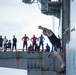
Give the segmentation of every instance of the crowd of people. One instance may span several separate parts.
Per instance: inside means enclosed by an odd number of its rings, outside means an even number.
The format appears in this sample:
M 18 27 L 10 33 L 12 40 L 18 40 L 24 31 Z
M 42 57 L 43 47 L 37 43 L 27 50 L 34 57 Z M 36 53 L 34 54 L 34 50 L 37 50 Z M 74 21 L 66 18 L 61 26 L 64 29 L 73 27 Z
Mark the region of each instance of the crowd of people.
M 37 38 L 34 34 L 30 39 L 25 33 L 24 36 L 20 39 L 22 39 L 23 43 L 22 51 L 48 51 L 49 53 L 50 49 L 50 45 L 49 47 L 48 43 L 46 43 L 46 46 L 44 50 L 44 43 L 45 39 L 42 34 L 38 37 Z M 12 40 L 6 38 L 8 37 L 4 36 L 4 39 L 1 34 L 0 36 L 0 51 L 7 51 L 8 50 L 13 51 L 13 50 L 17 51 L 17 41 L 18 41 L 16 37 L 15 36 L 14 34 Z M 28 41 L 31 41 L 33 43 L 28 45 Z M 39 43 L 37 43 L 38 40 Z M 42 46 L 42 47 L 41 48 L 41 46 Z
M 12 43 L 10 39 L 8 40 L 6 36 L 5 35 L 3 39 L 2 35 L 0 35 L 0 50 L 8 51 L 7 50 L 7 49 L 12 50 L 16 49 L 14 50 L 18 49 L 16 48 L 17 44 L 17 39 L 14 34 L 13 36 Z
M 61 64 L 60 72 L 66 71 L 65 70 L 65 62 L 63 60 L 61 55 L 60 54 L 61 46 L 60 37 L 58 36 L 57 38 L 56 36 L 51 30 L 47 28 L 42 26 L 38 26 L 38 29 L 41 29 L 43 34 L 42 36 L 42 34 L 37 38 L 34 34 L 32 38 L 29 38 L 26 34 L 22 37 L 23 45 L 23 49 L 22 49 L 24 52 L 25 48 L 26 45 L 26 51 L 40 51 L 40 47 L 42 46 L 42 51 L 44 51 L 44 45 L 45 37 L 44 39 L 43 35 L 47 36 L 47 37 L 54 48 L 54 55 L 60 60 Z M 6 36 L 3 38 L 2 39 L 2 35 L 0 35 L 0 49 L 5 50 L 3 51 L 7 51 L 7 47 L 8 48 L 11 50 L 15 50 L 13 49 L 17 50 L 17 37 L 16 39 L 15 35 L 13 35 L 12 44 L 10 39 L 9 41 Z M 48 52 L 50 51 L 50 47 L 47 42 L 45 51 L 49 51 Z M 33 43 L 28 46 L 28 42 L 29 40 Z M 37 44 L 37 41 L 39 41 L 39 44 Z

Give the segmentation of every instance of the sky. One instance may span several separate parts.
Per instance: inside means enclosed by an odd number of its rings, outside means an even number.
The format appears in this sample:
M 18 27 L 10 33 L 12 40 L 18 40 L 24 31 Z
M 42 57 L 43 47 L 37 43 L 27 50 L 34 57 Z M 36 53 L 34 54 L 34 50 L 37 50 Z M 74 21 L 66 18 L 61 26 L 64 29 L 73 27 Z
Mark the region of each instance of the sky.
M 30 4 L 26 4 L 21 1 L 23 0 L 0 0 L 0 35 L 4 36 L 3 37 L 3 39 L 5 35 L 9 41 L 10 38 L 12 40 L 14 34 L 16 36 L 17 40 L 17 47 L 18 49 L 22 49 L 23 42 L 21 41 L 23 40 L 21 40 L 25 33 L 30 39 L 34 34 L 37 38 L 38 37 L 42 34 L 42 31 L 38 29 L 38 26 L 41 25 L 48 28 L 52 30 L 54 30 L 53 23 L 54 25 L 53 16 L 42 14 L 37 4 L 36 3 Z M 45 38 L 44 45 L 45 47 L 46 43 L 49 43 L 49 45 L 51 45 L 50 43 L 46 36 L 44 36 Z M 55 18 L 55 24 L 58 25 L 58 19 Z M 1 75 L 6 75 L 1 71 L 0 69 L 0 73 L 1 73 L 3 74 Z M 57 30 L 53 32 L 57 33 L 55 34 L 58 34 L 58 31 Z M 28 45 L 32 42 L 28 41 Z M 7 75 L 11 75 L 9 74 L 5 74 Z M 17 75 L 18 74 L 16 74 L 13 75 Z M 22 74 L 19 74 L 18 75 L 20 75 L 21 75 Z M 23 73 L 22 75 L 25 75 Z
M 17 48 L 23 49 L 22 48 L 23 43 L 21 39 L 24 35 L 24 34 L 28 34 L 26 35 L 30 38 L 35 34 L 36 37 L 39 37 L 41 35 L 42 31 L 38 29 L 38 25 L 41 25 L 46 27 L 50 29 L 52 29 L 52 24 L 53 24 L 52 20 L 52 16 L 48 15 L 48 16 L 44 14 L 42 14 L 37 4 L 35 3 L 34 3 L 30 5 L 31 4 L 26 4 L 24 3 L 20 0 L 0 0 L 0 33 L 3 37 L 4 39 L 4 36 L 7 36 L 8 41 L 10 38 L 12 41 L 13 35 L 15 35 L 18 41 L 17 44 Z M 45 43 L 45 45 L 48 41 L 49 42 L 46 37 L 44 38 L 46 38 Z M 28 41 L 29 44 L 32 42 Z

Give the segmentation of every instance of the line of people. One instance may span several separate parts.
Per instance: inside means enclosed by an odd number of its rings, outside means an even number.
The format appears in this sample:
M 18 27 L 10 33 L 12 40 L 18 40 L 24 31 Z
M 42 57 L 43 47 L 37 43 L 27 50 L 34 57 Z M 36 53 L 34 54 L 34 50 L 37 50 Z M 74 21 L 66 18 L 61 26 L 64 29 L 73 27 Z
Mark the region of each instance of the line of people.
M 17 45 L 17 38 L 16 38 L 14 34 L 13 36 L 12 42 L 13 42 L 12 44 L 10 38 L 9 41 L 5 35 L 3 39 L 1 34 L 0 37 L 0 50 L 2 50 L 6 51 L 7 49 L 11 50 L 15 49 L 16 51 L 17 47 L 16 49 Z
M 37 38 L 34 34 L 33 36 L 30 40 L 29 37 L 25 34 L 23 38 L 22 36 L 23 44 L 23 52 L 26 45 L 26 52 L 27 50 L 31 51 L 35 50 L 36 51 L 40 51 L 40 47 L 42 46 L 42 52 L 44 49 L 44 43 L 45 39 L 41 33 L 40 37 Z M 27 41 L 28 41 L 29 40 L 33 43 L 31 44 L 30 44 L 29 48 L 28 45 Z M 47 44 L 49 46 L 49 50 L 46 49 L 46 51 L 50 51 L 50 46 Z M 39 45 L 38 46 L 37 41 L 39 41 Z M 47 46 L 46 47 L 47 49 Z
M 42 46 L 42 50 L 41 48 L 42 52 L 44 49 L 44 43 L 45 39 L 41 33 L 40 37 L 37 38 L 34 34 L 32 38 L 29 38 L 26 34 L 22 37 L 23 45 L 23 49 L 21 50 L 25 51 L 23 50 L 30 51 L 40 51 L 40 47 Z M 12 51 L 15 49 L 16 51 L 17 49 L 17 38 L 16 38 L 14 34 L 13 36 L 12 43 L 10 39 L 8 40 L 6 36 L 5 35 L 3 39 L 1 34 L 0 37 L 0 50 L 2 50 L 6 51 L 8 49 Z M 47 42 L 46 47 L 46 51 L 50 51 L 50 47 Z M 28 46 L 28 42 L 29 40 L 33 43 Z M 39 41 L 39 45 L 38 46 L 37 41 Z M 25 48 L 26 46 L 26 50 Z

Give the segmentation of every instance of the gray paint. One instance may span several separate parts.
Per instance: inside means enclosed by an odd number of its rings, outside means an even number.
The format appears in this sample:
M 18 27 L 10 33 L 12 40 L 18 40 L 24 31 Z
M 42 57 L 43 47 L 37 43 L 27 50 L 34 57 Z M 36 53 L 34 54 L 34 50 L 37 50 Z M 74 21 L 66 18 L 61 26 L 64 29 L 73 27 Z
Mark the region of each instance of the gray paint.
M 34 73 L 38 72 L 38 75 L 49 75 L 50 72 L 52 75 L 56 75 L 56 72 L 58 72 L 60 68 L 60 63 L 58 59 L 54 56 L 53 52 L 29 52 L 31 53 L 27 52 L 0 52 L 0 67 L 7 67 L 11 68 L 24 69 L 28 71 L 28 75 L 30 75 L 31 71 L 32 73 L 32 75 L 34 74 L 37 75 Z M 64 54 L 62 53 L 61 53 L 62 55 Z
M 66 75 L 76 75 L 76 20 L 75 22 L 76 18 L 76 0 L 70 0 L 70 41 L 67 45 L 66 43 Z

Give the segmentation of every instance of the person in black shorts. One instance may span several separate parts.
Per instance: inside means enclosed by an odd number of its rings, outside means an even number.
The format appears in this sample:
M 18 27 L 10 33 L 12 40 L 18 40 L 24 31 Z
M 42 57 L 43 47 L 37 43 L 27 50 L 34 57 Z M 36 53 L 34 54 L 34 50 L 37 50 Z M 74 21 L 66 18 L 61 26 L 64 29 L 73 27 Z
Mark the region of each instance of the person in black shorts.
M 54 55 L 60 60 L 61 64 L 60 72 L 61 71 L 62 71 L 65 66 L 65 64 L 60 54 L 60 51 L 61 45 L 60 41 L 52 31 L 44 27 L 40 26 L 37 27 L 42 30 L 43 30 L 43 34 L 48 37 L 49 40 L 54 47 Z

